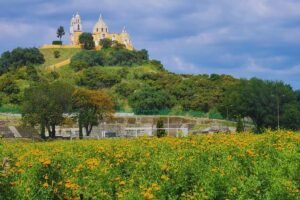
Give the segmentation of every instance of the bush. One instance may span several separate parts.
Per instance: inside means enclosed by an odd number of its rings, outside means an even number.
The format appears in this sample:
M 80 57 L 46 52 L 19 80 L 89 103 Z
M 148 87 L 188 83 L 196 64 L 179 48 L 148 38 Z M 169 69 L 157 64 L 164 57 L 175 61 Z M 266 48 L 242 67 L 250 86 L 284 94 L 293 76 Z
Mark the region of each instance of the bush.
M 90 67 L 103 65 L 103 60 L 104 60 L 102 52 L 98 51 L 99 52 L 93 51 L 81 51 L 73 56 L 71 59 L 71 61 L 70 66 L 76 71 L 82 70 L 82 69 Z
M 100 69 L 94 68 L 89 68 L 85 70 L 78 84 L 81 86 L 83 86 L 93 89 L 109 88 L 113 86 L 121 81 L 120 77 L 114 74 L 99 70 Z
M 9 52 L 10 51 L 5 52 L 1 55 L 0 62 L 0 73 L 4 73 L 8 71 L 9 69 L 14 70 L 18 68 L 26 66 L 39 64 L 43 64 L 45 61 L 43 54 L 36 48 L 17 48 Z
M 157 131 L 157 137 L 160 138 L 166 136 L 166 130 L 162 128 L 164 128 L 164 123 L 163 119 L 160 118 L 157 122 L 157 127 L 156 125 Z
M 52 45 L 62 45 L 62 41 L 54 41 L 53 40 Z
M 129 98 L 129 103 L 136 115 L 137 114 L 155 114 L 159 113 L 160 110 L 169 109 L 174 106 L 174 100 L 167 92 L 163 90 L 159 90 L 156 88 L 148 86 L 147 86 L 135 91 Z
M 60 56 L 60 51 L 55 50 L 53 53 L 54 54 L 54 58 L 59 58 Z
M 103 49 L 111 48 L 112 46 L 112 40 L 107 38 L 103 38 L 105 39 L 101 39 L 99 44 L 101 45 Z

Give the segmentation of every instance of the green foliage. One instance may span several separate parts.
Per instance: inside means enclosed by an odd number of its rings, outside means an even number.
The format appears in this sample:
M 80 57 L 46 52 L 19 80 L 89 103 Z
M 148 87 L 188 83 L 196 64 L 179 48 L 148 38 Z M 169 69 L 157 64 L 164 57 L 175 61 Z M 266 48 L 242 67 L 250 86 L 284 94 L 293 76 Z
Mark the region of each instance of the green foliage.
M 52 41 L 52 45 L 62 45 L 62 41 L 58 41 L 54 40 L 56 41 Z
M 59 58 L 60 56 L 60 51 L 56 51 L 58 50 L 54 51 L 54 52 L 53 55 L 54 53 L 54 58 Z
M 131 51 L 123 48 L 119 49 L 114 48 L 110 48 L 105 50 L 99 51 L 82 51 L 78 53 L 71 58 L 71 62 L 70 66 L 74 68 L 74 70 L 78 71 L 85 68 L 97 66 L 130 66 L 142 64 L 144 62 L 148 61 L 148 54 L 146 50 L 136 51 Z
M 109 88 L 120 82 L 121 80 L 119 76 L 97 68 L 89 68 L 83 71 L 83 75 L 79 81 L 78 85 L 87 87 L 91 89 L 98 89 Z
M 28 78 L 28 80 L 35 81 L 39 81 L 40 79 L 40 77 L 37 70 L 36 69 L 36 68 L 30 65 L 31 66 L 27 66 L 26 71 Z
M 13 76 L 11 76 L 3 75 L 0 79 L 0 93 L 1 101 L 2 103 L 6 103 L 19 104 L 21 100 L 20 97 L 19 92 L 20 94 L 20 89 Z
M 96 91 L 84 89 L 78 89 L 74 92 L 73 97 L 73 102 L 72 102 L 74 111 L 77 111 L 77 117 L 79 125 L 79 132 L 81 139 L 83 135 L 83 132 L 82 130 L 84 127 L 87 135 L 89 137 L 93 127 L 97 125 L 106 118 L 111 116 L 111 115 L 114 111 L 114 105 L 112 101 L 110 96 L 106 93 L 102 91 Z
M 133 110 L 136 114 L 157 114 L 160 110 L 165 109 L 171 108 L 174 104 L 174 100 L 166 91 L 162 90 L 157 90 L 157 88 L 146 86 L 137 90 L 131 95 L 129 99 L 129 103 Z
M 127 47 L 125 45 L 120 43 L 117 41 L 112 41 L 112 43 L 111 47 L 113 47 L 113 48 L 118 50 L 120 49 L 124 49 Z
M 139 88 L 139 84 L 135 82 L 127 82 L 129 81 L 125 82 L 126 81 L 119 83 L 114 86 L 114 91 L 121 96 L 127 98 L 137 89 Z
M 82 46 L 82 48 L 83 48 L 87 50 L 91 50 L 95 48 L 95 45 L 92 34 L 90 33 L 85 32 L 83 33 L 79 36 L 79 41 Z
M 265 128 L 269 128 L 276 129 L 278 124 L 278 113 L 279 115 L 281 128 L 291 128 L 295 129 L 300 122 L 297 113 L 299 113 L 299 105 L 297 106 L 295 94 L 290 86 L 286 85 L 281 82 L 269 81 L 265 81 L 258 79 L 254 78 L 249 80 L 241 80 L 239 84 L 235 85 L 226 91 L 225 97 L 222 104 L 223 108 L 230 107 L 230 115 L 234 117 L 241 115 L 241 117 L 250 117 L 253 121 L 256 126 L 258 132 Z M 224 114 L 225 109 L 220 109 Z
M 157 136 L 158 138 L 165 137 L 166 135 L 166 130 L 162 128 L 164 128 L 164 123 L 163 119 L 160 118 L 157 122 L 156 129 L 157 127 Z
M 244 125 L 240 116 L 238 116 L 236 128 L 236 132 L 239 133 L 244 132 Z
M 104 49 L 111 48 L 112 46 L 112 40 L 107 38 L 103 38 L 105 39 L 101 39 L 99 43 L 102 47 Z
M 106 64 L 109 66 L 131 66 L 135 64 L 142 64 L 143 60 L 144 62 L 146 57 L 144 54 L 146 53 L 143 51 L 132 51 L 125 49 L 119 49 L 111 52 L 111 53 L 106 61 Z
M 61 42 L 61 38 L 65 35 L 64 27 L 63 26 L 59 26 L 57 30 L 57 36 L 60 40 Z
M 40 125 L 42 138 L 43 136 L 44 138 L 45 128 L 47 128 L 50 137 L 54 138 L 56 133 L 55 126 L 59 125 L 63 120 L 63 114 L 71 110 L 71 98 L 73 90 L 71 86 L 62 82 L 56 82 L 50 83 L 44 82 L 26 89 L 24 96 L 24 100 L 22 110 L 22 114 L 24 122 L 32 126 Z
M 101 51 L 81 51 L 73 56 L 71 59 L 71 61 L 70 65 L 75 71 L 79 71 L 86 68 L 96 66 L 103 65 L 104 61 L 104 57 Z
M 4 73 L 8 71 L 10 69 L 14 70 L 21 67 L 25 66 L 38 64 L 42 64 L 45 62 L 43 54 L 36 48 L 17 48 L 9 52 L 10 51 L 5 52 L 1 55 L 0 62 L 0 73 Z

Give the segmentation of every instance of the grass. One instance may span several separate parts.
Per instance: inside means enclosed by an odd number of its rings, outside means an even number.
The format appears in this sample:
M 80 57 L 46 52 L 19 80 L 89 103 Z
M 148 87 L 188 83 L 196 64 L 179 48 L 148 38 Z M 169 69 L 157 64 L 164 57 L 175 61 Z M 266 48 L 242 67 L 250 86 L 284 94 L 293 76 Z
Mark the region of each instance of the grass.
M 292 132 L 281 131 L 283 132 L 268 132 L 262 135 L 242 134 L 195 136 L 184 138 L 156 138 L 120 139 L 69 141 L 58 141 L 34 143 L 27 141 L 0 141 L 0 159 L 6 157 L 5 165 L 0 165 L 0 199 L 122 199 L 299 199 L 300 189 L 300 135 Z
M 46 62 L 40 67 L 47 67 L 55 64 L 66 60 L 70 58 L 78 52 L 82 50 L 80 49 L 76 49 L 72 48 L 68 49 L 61 49 L 57 48 L 59 49 L 40 49 L 41 53 L 44 55 L 45 59 Z M 58 51 L 60 52 L 60 56 L 59 58 L 55 58 L 54 55 L 54 51 Z

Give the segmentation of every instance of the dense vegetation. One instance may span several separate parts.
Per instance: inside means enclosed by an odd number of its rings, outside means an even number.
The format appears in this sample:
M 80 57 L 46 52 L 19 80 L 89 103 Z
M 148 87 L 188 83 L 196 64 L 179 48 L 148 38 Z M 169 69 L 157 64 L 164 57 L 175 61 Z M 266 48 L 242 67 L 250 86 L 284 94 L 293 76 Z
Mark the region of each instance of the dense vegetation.
M 1 57 L 0 67 L 3 71 L 0 81 L 0 95 L 3 108 L 20 108 L 23 102 L 25 89 L 40 82 L 51 82 L 60 81 L 68 83 L 73 87 L 85 88 L 95 90 L 104 90 L 109 93 L 118 111 L 133 112 L 137 114 L 180 114 L 197 112 L 198 116 L 205 116 L 207 112 L 212 116 L 235 120 L 239 118 L 252 121 L 256 126 L 257 131 L 261 131 L 265 128 L 277 129 L 278 127 L 296 130 L 299 129 L 300 119 L 300 92 L 281 82 L 273 81 L 266 81 L 254 78 L 249 80 L 237 79 L 231 76 L 214 74 L 208 75 L 204 74 L 200 75 L 176 74 L 166 71 L 160 62 L 155 60 L 150 60 L 146 50 L 130 51 L 119 45 L 102 41 L 105 48 L 101 50 L 59 49 L 42 49 L 40 54 L 39 49 L 17 49 L 9 53 L 5 52 Z M 54 71 L 47 68 L 71 57 L 71 63 Z M 59 57 L 56 56 L 55 51 L 59 51 Z M 35 55 L 33 60 L 31 54 Z M 19 54 L 15 52 L 24 52 Z
M 4 164 L 0 166 L 0 199 L 30 199 L 34 200 L 45 199 L 259 199 L 299 199 L 300 189 L 299 175 L 300 163 L 300 135 L 288 132 L 269 133 L 261 135 L 242 134 L 228 135 L 213 135 L 183 138 L 147 138 L 112 140 L 58 141 L 37 143 L 14 141 L 0 141 L 0 160 L 6 157 Z
M 43 64 L 45 61 L 43 56 L 37 48 L 17 48 L 10 52 L 9 51 L 5 52 L 1 55 L 0 62 L 0 73 L 2 74 L 6 72 L 11 69 L 12 70 L 14 70 L 20 67 L 26 66 L 30 66 L 36 64 Z

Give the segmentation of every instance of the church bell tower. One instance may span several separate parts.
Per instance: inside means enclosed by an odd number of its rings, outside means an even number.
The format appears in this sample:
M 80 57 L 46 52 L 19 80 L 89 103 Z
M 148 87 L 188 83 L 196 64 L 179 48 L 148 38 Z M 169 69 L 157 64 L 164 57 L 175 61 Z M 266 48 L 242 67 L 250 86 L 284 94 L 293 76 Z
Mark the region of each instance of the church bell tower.
M 80 44 L 79 41 L 79 37 L 82 33 L 82 25 L 81 18 L 78 12 L 77 12 L 75 16 L 74 14 L 71 20 L 70 29 L 70 45 L 75 46 Z

